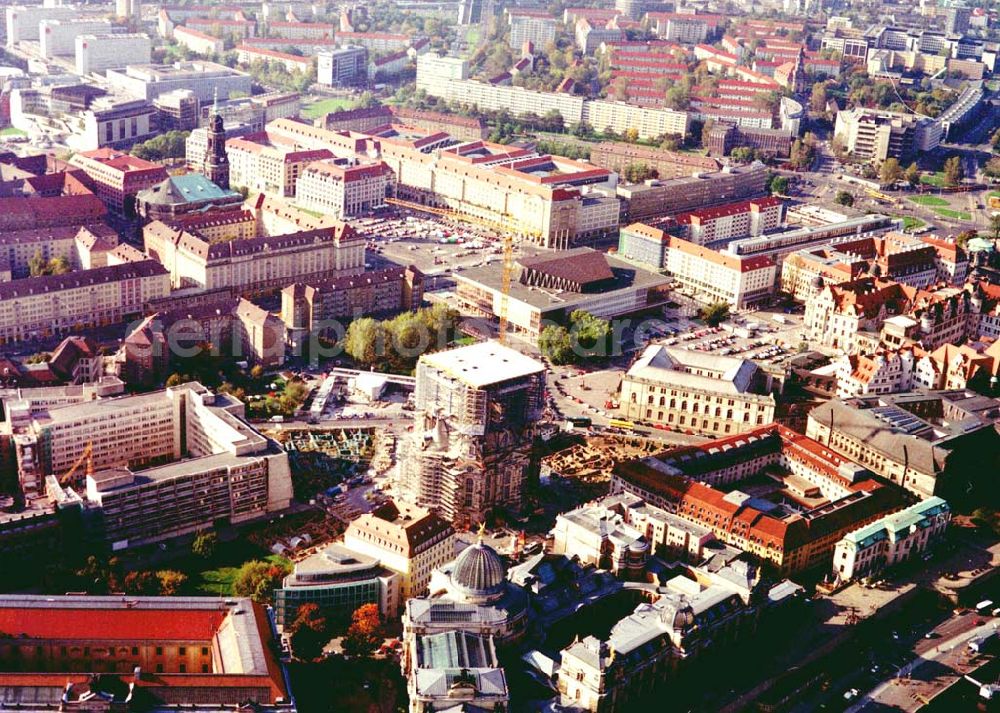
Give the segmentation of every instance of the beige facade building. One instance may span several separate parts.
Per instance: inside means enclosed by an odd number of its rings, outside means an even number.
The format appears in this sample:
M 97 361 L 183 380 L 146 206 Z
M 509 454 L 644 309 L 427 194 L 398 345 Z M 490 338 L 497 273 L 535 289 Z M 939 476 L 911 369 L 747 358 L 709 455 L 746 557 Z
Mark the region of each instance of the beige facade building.
M 650 345 L 622 378 L 619 412 L 623 418 L 698 434 L 715 435 L 738 434 L 753 430 L 774 420 L 775 398 L 769 394 L 769 380 L 753 361 L 655 345 Z
M 409 505 L 397 506 L 390 502 L 370 513 L 361 515 L 350 523 L 344 535 L 344 545 L 351 550 L 378 559 L 384 567 L 392 570 L 401 576 L 400 590 L 401 600 L 424 595 L 429 585 L 431 572 L 453 560 L 455 551 L 455 532 L 451 524 L 426 509 Z
M 371 164 L 345 165 L 330 161 L 318 161 L 308 165 L 302 173 L 296 187 L 296 202 L 303 207 L 340 219 L 361 214 L 385 205 L 384 200 L 394 192 L 395 176 L 386 163 L 380 162 Z
M 237 188 L 245 188 L 252 192 L 261 193 L 280 198 L 296 196 L 296 184 L 304 169 L 313 162 L 333 157 L 328 150 L 303 149 L 280 136 L 261 133 L 239 138 L 231 138 L 226 141 L 226 152 L 230 166 L 230 186 Z

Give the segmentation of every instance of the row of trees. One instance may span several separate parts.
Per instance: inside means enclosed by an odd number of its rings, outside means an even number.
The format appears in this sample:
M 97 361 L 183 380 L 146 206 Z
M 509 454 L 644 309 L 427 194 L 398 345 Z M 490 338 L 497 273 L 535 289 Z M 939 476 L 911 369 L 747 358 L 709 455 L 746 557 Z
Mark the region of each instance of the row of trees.
M 391 319 L 380 321 L 370 317 L 357 318 L 350 324 L 342 343 L 344 351 L 361 365 L 383 371 L 398 373 L 412 373 L 419 355 L 444 348 L 454 340 L 459 316 L 457 312 L 440 303 L 430 307 L 411 312 L 402 313 Z

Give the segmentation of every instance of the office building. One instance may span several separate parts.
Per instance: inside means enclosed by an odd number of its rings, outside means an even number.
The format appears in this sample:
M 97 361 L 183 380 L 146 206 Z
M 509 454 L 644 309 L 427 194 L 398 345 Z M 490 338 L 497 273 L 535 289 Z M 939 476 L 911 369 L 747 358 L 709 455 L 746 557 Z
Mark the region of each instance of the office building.
M 897 509 L 902 503 L 898 488 L 880 484 L 863 468 L 832 451 L 829 447 L 784 427 L 772 424 L 738 435 L 721 438 L 699 446 L 677 447 L 657 456 L 616 464 L 612 476 L 611 494 L 628 493 L 690 521 L 709 528 L 718 540 L 771 564 L 784 575 L 831 564 L 834 546 L 844 535 Z M 741 483 L 765 472 L 778 480 L 772 488 L 757 490 L 753 496 L 741 489 Z M 791 507 L 780 504 L 785 499 L 795 505 Z
M 621 384 L 619 412 L 624 419 L 657 425 L 692 433 L 711 435 L 744 433 L 774 420 L 775 399 L 770 393 L 770 379 L 753 361 L 743 359 L 650 344 L 624 375 Z
M 175 130 L 189 132 L 199 126 L 200 111 L 199 102 L 194 93 L 188 90 L 181 89 L 166 93 L 159 96 L 152 102 L 158 114 L 158 125 L 163 132 Z
M 734 148 L 743 147 L 755 149 L 765 156 L 782 158 L 790 155 L 791 148 L 797 133 L 781 128 L 743 126 L 724 121 L 720 121 L 710 128 L 707 144 L 709 156 L 728 156 Z
M 996 453 L 997 435 L 992 423 L 1000 413 L 998 402 L 969 391 L 916 391 L 911 393 L 873 395 L 831 401 L 813 408 L 808 416 L 807 435 L 834 451 L 844 455 L 869 468 L 878 475 L 922 497 L 975 492 L 975 487 L 992 488 L 993 484 L 982 480 L 992 472 L 988 454 Z
M 317 53 L 317 83 L 328 86 L 353 86 L 367 82 L 368 49 L 358 46 L 349 46 L 337 49 Z
M 833 568 L 833 574 L 839 582 L 849 582 L 858 578 L 878 576 L 885 569 L 905 562 L 914 560 L 943 540 L 952 514 L 947 502 L 940 498 L 933 496 L 848 534 L 835 545 Z
M 877 165 L 890 157 L 902 160 L 910 159 L 919 154 L 934 150 L 941 143 L 943 134 L 941 125 L 938 121 L 925 117 L 868 109 L 841 110 L 837 114 L 834 139 L 839 141 L 848 153 L 858 159 L 867 160 Z
M 280 588 L 274 591 L 276 625 L 286 630 L 294 621 L 300 607 L 307 604 L 316 604 L 323 615 L 339 621 L 349 620 L 353 611 L 366 604 L 376 604 L 382 617 L 393 619 L 398 618 L 400 602 L 400 576 L 380 564 L 378 559 L 357 552 L 339 543 L 332 543 L 313 555 L 295 563 L 293 572 L 285 577 Z
M 142 64 L 149 63 L 151 58 L 151 41 L 146 34 L 106 34 L 86 34 L 78 35 L 75 40 L 75 59 L 76 73 L 84 76 L 94 72 L 99 73 L 109 68 L 120 67 L 130 64 Z
M 621 173 L 631 165 L 643 165 L 655 172 L 657 178 L 663 180 L 681 177 L 688 177 L 697 172 L 714 172 L 719 170 L 720 166 L 719 162 L 711 158 L 697 155 L 658 149 L 621 142 L 602 142 L 591 147 L 590 162 L 597 166 Z
M 104 148 L 93 151 L 75 153 L 69 163 L 84 172 L 93 183 L 95 192 L 106 204 L 111 212 L 118 215 L 134 215 L 136 197 L 139 192 L 152 187 L 168 177 L 165 169 L 160 165 L 111 149 Z
M 679 282 L 694 295 L 707 302 L 724 301 L 738 309 L 744 309 L 767 302 L 772 298 L 775 288 L 776 265 L 768 256 L 736 256 L 726 252 L 714 250 L 671 235 L 662 229 L 638 223 L 621 228 L 618 255 L 625 259 L 649 268 L 664 271 Z
M 72 19 L 52 19 L 42 20 L 39 24 L 39 45 L 41 56 L 47 59 L 52 59 L 56 57 L 74 56 L 76 47 L 76 38 L 81 35 L 96 34 L 109 34 L 112 29 L 111 23 L 105 20 L 82 18 Z
M 964 34 L 969 30 L 972 13 L 972 8 L 960 5 L 953 5 L 948 7 L 945 13 L 945 32 L 950 35 L 960 35 Z
M 624 203 L 623 209 L 629 220 L 640 221 L 758 197 L 765 197 L 768 172 L 764 163 L 756 162 L 749 166 L 741 167 L 724 167 L 721 171 L 706 173 L 697 172 L 687 177 L 648 181 L 642 184 L 628 186 L 618 185 L 617 193 Z
M 7 47 L 13 47 L 18 43 L 24 41 L 40 41 L 40 23 L 45 20 L 71 20 L 80 18 L 81 12 L 78 8 L 66 6 L 50 6 L 46 4 L 41 4 L 32 6 L 18 5 L 5 7 L 5 23 L 7 43 Z
M 457 305 L 463 312 L 491 320 L 498 319 L 502 304 L 506 300 L 509 329 L 535 343 L 547 324 L 567 324 L 571 313 L 576 310 L 583 310 L 605 319 L 641 314 L 662 307 L 670 298 L 668 287 L 671 281 L 668 277 L 637 267 L 617 257 L 587 248 L 576 248 L 555 253 L 539 254 L 525 252 L 515 260 L 514 271 L 507 296 L 503 297 L 502 277 L 494 267 L 487 266 L 466 269 L 455 275 Z
M 555 40 L 559 24 L 557 19 L 544 10 L 516 9 L 512 8 L 507 10 L 508 19 L 510 27 L 509 42 L 510 47 L 518 51 L 523 47 L 525 42 L 531 42 L 534 46 L 544 49 L 547 45 Z
M 351 162 L 326 160 L 312 162 L 302 170 L 295 191 L 296 203 L 306 209 L 320 212 L 338 219 L 358 216 L 384 206 L 385 199 L 394 193 L 395 175 L 385 162 L 361 164 Z
M 91 519 L 93 531 L 114 549 L 141 546 L 201 531 L 221 521 L 233 526 L 289 508 L 293 494 L 287 455 L 279 445 L 259 433 L 244 420 L 244 404 L 225 394 L 215 394 L 194 382 L 152 393 L 52 409 L 13 431 L 22 488 L 43 477 L 47 496 L 59 506 L 79 504 L 96 515 Z M 79 461 L 87 461 L 86 473 L 80 473 Z
M 197 61 L 177 62 L 172 65 L 145 64 L 128 66 L 123 69 L 107 70 L 107 80 L 111 86 L 137 98 L 152 101 L 162 94 L 179 89 L 187 89 L 193 92 L 203 105 L 207 105 L 216 97 L 227 99 L 234 93 L 251 95 L 251 76 L 222 65 L 202 60 Z
M 85 152 L 106 148 L 124 150 L 131 148 L 134 144 L 143 142 L 157 135 L 159 131 L 157 110 L 150 102 L 114 96 L 97 97 L 82 114 L 82 126 L 77 126 L 76 131 L 67 138 L 67 144 L 76 151 Z
M 94 710 L 129 710 L 142 700 L 166 709 L 205 706 L 218 710 L 250 702 L 263 713 L 291 712 L 295 710 L 265 608 L 247 598 L 192 597 L 6 595 L 0 603 L 0 631 L 18 633 L 0 638 L 0 685 L 12 701 L 30 700 L 33 709 Z
M 344 534 L 344 546 L 351 550 L 376 559 L 400 576 L 399 589 L 400 602 L 426 594 L 432 571 L 445 565 L 455 557 L 455 532 L 450 523 L 428 510 L 410 505 L 397 505 L 390 501 L 370 513 L 360 515 L 349 524 Z
M 545 380 L 543 364 L 495 342 L 485 342 L 422 356 L 418 362 L 415 402 L 416 422 L 414 429 L 401 444 L 399 482 L 396 492 L 402 500 L 429 509 L 455 524 L 481 522 L 493 508 L 519 508 L 531 461 L 531 448 L 535 424 L 541 413 Z

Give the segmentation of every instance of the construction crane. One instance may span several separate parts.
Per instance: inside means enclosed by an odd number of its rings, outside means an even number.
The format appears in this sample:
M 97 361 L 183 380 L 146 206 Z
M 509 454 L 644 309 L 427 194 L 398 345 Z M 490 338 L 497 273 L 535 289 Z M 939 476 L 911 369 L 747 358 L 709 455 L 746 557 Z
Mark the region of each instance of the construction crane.
M 386 198 L 386 203 L 415 211 L 427 213 L 492 229 L 499 233 L 502 239 L 501 262 L 501 288 L 497 315 L 499 321 L 497 339 L 502 344 L 506 343 L 509 321 L 509 298 L 514 268 L 513 259 L 514 241 L 515 235 L 523 237 L 537 237 L 541 233 L 521 229 L 509 214 L 504 213 L 501 221 L 499 221 L 472 215 L 446 208 L 435 207 L 395 198 Z
M 83 451 L 77 460 L 73 464 L 70 469 L 63 474 L 58 481 L 61 486 L 69 484 L 76 472 L 85 461 L 87 465 L 86 470 L 86 475 L 91 475 L 93 472 L 93 459 L 92 461 L 93 446 L 92 442 L 87 442 Z

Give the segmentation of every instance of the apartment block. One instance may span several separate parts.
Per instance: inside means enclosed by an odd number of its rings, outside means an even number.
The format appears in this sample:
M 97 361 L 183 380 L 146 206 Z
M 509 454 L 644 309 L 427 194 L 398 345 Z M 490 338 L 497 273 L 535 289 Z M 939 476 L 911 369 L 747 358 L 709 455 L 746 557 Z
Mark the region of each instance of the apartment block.
M 510 28 L 509 45 L 516 50 L 520 50 L 526 42 L 530 42 L 540 49 L 544 49 L 549 43 L 554 41 L 559 27 L 558 20 L 543 10 L 521 10 L 512 8 L 507 11 Z
M 644 165 L 656 172 L 656 177 L 663 180 L 681 177 L 690 177 L 693 173 L 719 171 L 720 163 L 712 158 L 618 142 L 603 142 L 591 147 L 590 162 L 597 166 L 621 173 L 630 165 Z
M 296 186 L 296 203 L 306 209 L 318 211 L 338 219 L 357 216 L 385 205 L 385 199 L 394 193 L 395 175 L 386 163 L 355 164 L 335 161 L 317 161 L 308 165 L 302 172 Z
M 763 163 L 756 162 L 746 167 L 724 167 L 721 171 L 711 172 L 665 180 L 648 181 L 642 184 L 629 186 L 620 185 L 617 190 L 618 196 L 623 199 L 625 213 L 631 221 L 641 221 L 738 201 L 766 195 L 767 170 Z
M 75 59 L 76 73 L 84 76 L 95 72 L 100 72 L 113 67 L 122 67 L 128 64 L 136 64 L 149 63 L 151 58 L 151 42 L 148 36 L 140 33 L 124 34 L 85 34 L 77 36 L 75 42 Z
M 869 109 L 856 109 L 837 112 L 834 140 L 839 140 L 848 152 L 857 158 L 878 164 L 890 157 L 905 160 L 918 154 L 934 150 L 941 143 L 943 134 L 941 124 L 930 118 Z
M 353 86 L 366 81 L 368 72 L 368 49 L 358 46 L 349 46 L 338 49 L 317 53 L 317 82 L 327 86 Z
M 192 28 L 181 26 L 174 29 L 173 38 L 178 44 L 197 54 L 206 55 L 219 54 L 224 51 L 224 40 L 214 35 Z
M 81 35 L 94 34 L 109 34 L 113 28 L 108 20 L 82 18 L 66 19 L 50 19 L 42 20 L 39 24 L 39 46 L 42 57 L 49 59 L 64 56 L 74 56 L 76 47 L 76 38 Z

